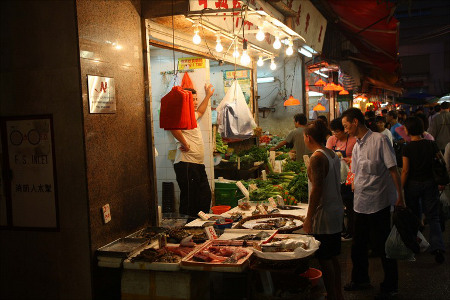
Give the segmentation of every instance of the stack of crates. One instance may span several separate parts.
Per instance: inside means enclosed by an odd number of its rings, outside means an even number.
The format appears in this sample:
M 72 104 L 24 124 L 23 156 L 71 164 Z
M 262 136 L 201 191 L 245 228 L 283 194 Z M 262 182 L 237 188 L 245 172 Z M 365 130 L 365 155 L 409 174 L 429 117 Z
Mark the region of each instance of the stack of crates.
M 236 181 L 228 180 L 225 181 L 215 180 L 215 205 L 227 205 L 235 208 L 238 204 L 238 200 L 244 197 L 244 196 L 240 190 L 236 185 Z

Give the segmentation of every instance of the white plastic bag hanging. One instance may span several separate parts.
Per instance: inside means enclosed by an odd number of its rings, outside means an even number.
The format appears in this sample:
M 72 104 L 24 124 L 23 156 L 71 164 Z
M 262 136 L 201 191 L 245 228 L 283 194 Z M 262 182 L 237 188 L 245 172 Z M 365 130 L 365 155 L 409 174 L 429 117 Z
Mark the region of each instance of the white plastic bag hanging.
M 218 114 L 217 119 L 219 133 L 224 137 L 229 138 L 240 138 L 244 139 L 253 136 L 253 130 L 256 126 L 256 124 L 249 108 L 245 100 L 245 97 L 237 80 L 235 80 L 216 110 Z

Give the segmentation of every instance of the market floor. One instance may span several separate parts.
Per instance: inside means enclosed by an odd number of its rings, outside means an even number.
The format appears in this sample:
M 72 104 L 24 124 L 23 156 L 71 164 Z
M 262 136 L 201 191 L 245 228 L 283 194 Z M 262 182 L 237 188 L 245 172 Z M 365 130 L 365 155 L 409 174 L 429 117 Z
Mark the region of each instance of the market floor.
M 442 264 L 437 264 L 434 259 L 434 256 L 427 252 L 416 255 L 416 261 L 412 262 L 406 261 L 398 261 L 399 271 L 399 294 L 398 299 L 407 300 L 420 300 L 424 299 L 435 300 L 439 300 L 450 299 L 450 234 L 449 221 L 446 221 L 447 229 L 443 233 L 446 250 L 445 257 L 445 262 Z M 364 300 L 369 299 L 373 300 L 375 295 L 379 292 L 379 284 L 383 279 L 383 273 L 380 258 L 369 258 L 369 272 L 373 288 L 368 290 L 350 292 L 344 291 L 344 297 L 348 300 Z M 351 260 L 351 241 L 342 242 L 342 251 L 340 256 L 340 260 L 342 271 L 342 281 L 344 285 L 349 282 L 351 278 L 352 263 Z M 428 227 L 425 227 L 424 235 L 428 240 Z M 313 259 L 312 266 L 318 263 Z

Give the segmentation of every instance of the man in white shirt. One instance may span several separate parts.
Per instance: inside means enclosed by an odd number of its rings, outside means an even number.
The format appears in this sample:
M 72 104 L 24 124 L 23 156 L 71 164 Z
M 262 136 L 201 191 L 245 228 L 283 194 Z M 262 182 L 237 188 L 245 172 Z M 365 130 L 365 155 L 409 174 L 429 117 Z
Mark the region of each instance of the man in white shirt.
M 398 293 L 398 269 L 396 260 L 386 258 L 384 244 L 391 230 L 390 223 L 390 209 L 393 202 L 397 206 L 405 206 L 401 186 L 400 177 L 397 168 L 394 150 L 388 138 L 381 133 L 373 132 L 366 127 L 364 121 L 364 116 L 358 108 L 350 108 L 342 114 L 342 123 L 347 133 L 358 138 L 352 153 L 352 171 L 355 175 L 354 184 L 354 206 L 355 216 L 354 233 L 351 256 L 353 265 L 351 282 L 343 287 L 348 291 L 366 289 L 370 287 L 370 279 L 368 273 L 368 247 L 369 241 L 373 242 L 372 249 L 381 259 L 385 277 L 380 286 L 380 293 L 375 299 L 389 299 Z
M 178 185 L 180 189 L 180 199 L 179 214 L 190 215 L 190 219 L 196 218 L 199 211 L 209 212 L 211 200 L 211 191 L 205 169 L 204 160 L 204 148 L 201 131 L 198 124 L 196 128 L 189 130 L 171 130 L 172 134 L 177 141 L 177 151 L 174 162 L 174 168 Z M 206 96 L 200 105 L 198 105 L 197 92 L 192 89 L 185 89 L 192 92 L 194 105 L 196 110 L 195 115 L 197 120 L 201 118 L 206 110 L 209 100 L 213 94 L 214 90 L 211 84 L 205 84 L 205 90 Z

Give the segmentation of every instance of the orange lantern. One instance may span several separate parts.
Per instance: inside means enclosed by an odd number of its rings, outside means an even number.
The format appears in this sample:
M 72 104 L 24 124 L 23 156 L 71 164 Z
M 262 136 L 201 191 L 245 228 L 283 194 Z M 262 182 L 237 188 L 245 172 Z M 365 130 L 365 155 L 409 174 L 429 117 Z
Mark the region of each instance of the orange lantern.
M 300 101 L 297 99 L 295 99 L 291 94 L 290 97 L 286 100 L 284 102 L 284 106 L 291 106 L 300 105 Z

